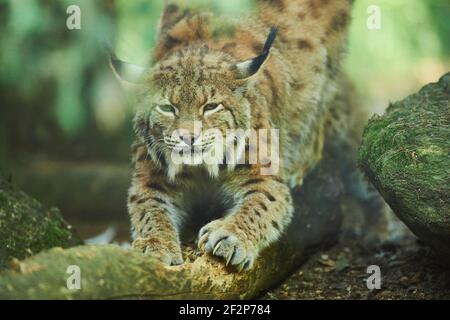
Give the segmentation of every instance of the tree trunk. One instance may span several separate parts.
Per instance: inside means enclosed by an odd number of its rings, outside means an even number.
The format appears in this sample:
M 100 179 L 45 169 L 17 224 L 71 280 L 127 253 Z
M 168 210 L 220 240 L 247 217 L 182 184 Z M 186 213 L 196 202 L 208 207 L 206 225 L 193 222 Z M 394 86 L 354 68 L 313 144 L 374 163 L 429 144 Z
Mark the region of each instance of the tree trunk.
M 342 186 L 333 156 L 328 156 L 305 181 L 301 189 L 294 191 L 294 199 L 296 206 L 296 212 L 294 220 L 281 240 L 265 250 L 257 260 L 253 269 L 244 273 L 239 273 L 224 266 L 222 262 L 208 255 L 203 255 L 195 259 L 189 259 L 181 266 L 169 267 L 139 253 L 112 245 L 104 246 L 81 246 L 65 250 L 53 249 L 18 263 L 0 277 L 0 299 L 103 299 L 126 298 L 169 299 L 235 299 L 254 298 L 282 281 L 306 259 L 310 253 L 336 241 L 341 224 L 340 201 Z M 66 285 L 68 277 L 67 268 L 72 265 L 80 266 L 81 290 L 69 290 Z
M 388 109 L 385 115 L 372 118 L 365 129 L 362 146 L 360 153 L 360 164 L 367 175 L 399 218 L 419 237 L 428 243 L 450 261 L 450 159 L 449 155 L 450 145 L 450 73 L 441 78 L 439 82 L 427 85 L 418 92 L 399 102 L 392 104 Z

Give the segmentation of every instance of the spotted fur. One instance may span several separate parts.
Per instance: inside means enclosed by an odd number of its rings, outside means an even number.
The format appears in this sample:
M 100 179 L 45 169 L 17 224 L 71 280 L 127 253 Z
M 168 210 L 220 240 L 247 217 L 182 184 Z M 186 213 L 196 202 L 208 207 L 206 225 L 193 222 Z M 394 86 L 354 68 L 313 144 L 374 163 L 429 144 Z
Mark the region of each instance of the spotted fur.
M 133 146 L 133 178 L 129 194 L 128 205 L 134 236 L 134 248 L 158 258 L 168 264 L 180 264 L 183 260 L 180 248 L 180 230 L 189 217 L 201 214 L 197 208 L 213 208 L 208 203 L 217 201 L 224 212 L 199 230 L 198 241 L 199 247 L 241 270 L 251 268 L 260 251 L 278 239 L 292 219 L 293 208 L 290 190 L 301 185 L 304 178 L 321 158 L 325 140 L 337 135 L 358 137 L 359 126 L 353 122 L 353 115 L 360 114 L 353 110 L 349 97 L 352 90 L 339 70 L 345 48 L 347 26 L 350 20 L 351 0 L 258 0 L 256 11 L 247 18 L 236 21 L 219 17 L 204 10 L 185 7 L 172 1 L 166 6 L 159 25 L 157 45 L 154 49 L 152 67 L 143 73 L 138 85 L 140 92 L 135 120 L 136 140 Z M 269 175 L 261 175 L 261 164 L 225 166 L 192 166 L 184 165 L 176 166 L 171 163 L 166 136 L 181 128 L 195 136 L 193 121 L 200 121 L 204 128 L 216 128 L 223 132 L 229 128 L 252 129 L 280 129 L 279 173 Z M 210 104 L 219 104 L 224 107 L 207 118 L 200 111 Z M 157 111 L 159 105 L 175 106 L 173 117 Z M 252 152 L 248 146 L 241 151 L 247 156 Z M 275 26 L 279 36 L 274 38 Z M 270 38 L 276 39 L 271 47 Z

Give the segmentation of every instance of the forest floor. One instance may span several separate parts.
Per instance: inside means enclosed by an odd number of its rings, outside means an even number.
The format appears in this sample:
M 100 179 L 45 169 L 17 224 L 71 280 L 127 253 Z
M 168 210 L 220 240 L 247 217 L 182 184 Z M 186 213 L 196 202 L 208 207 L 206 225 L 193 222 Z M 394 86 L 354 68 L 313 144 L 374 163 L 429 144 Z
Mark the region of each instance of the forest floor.
M 450 299 L 450 269 L 440 265 L 437 258 L 429 248 L 419 243 L 412 234 L 399 241 L 381 243 L 369 247 L 360 245 L 358 241 L 346 242 L 341 243 L 327 250 L 315 254 L 281 285 L 266 294 L 262 299 L 372 299 L 376 300 L 395 299 Z M 381 275 L 381 289 L 368 290 L 366 279 L 373 273 L 367 273 L 367 268 L 372 265 L 380 266 Z
M 322 251 L 313 255 L 292 275 L 280 285 L 265 294 L 261 299 L 376 299 L 450 299 L 450 268 L 440 265 L 439 260 L 429 248 L 421 243 L 408 231 L 396 240 L 377 243 L 365 243 L 359 239 L 345 240 L 327 250 Z M 71 221 L 84 239 L 97 235 L 106 229 L 109 225 L 97 223 L 85 223 Z M 380 266 L 381 275 L 381 289 L 369 290 L 365 281 L 371 274 L 367 273 L 367 268 L 372 265 Z M 116 235 L 112 241 L 121 244 L 129 244 L 129 233 L 127 223 L 116 223 Z

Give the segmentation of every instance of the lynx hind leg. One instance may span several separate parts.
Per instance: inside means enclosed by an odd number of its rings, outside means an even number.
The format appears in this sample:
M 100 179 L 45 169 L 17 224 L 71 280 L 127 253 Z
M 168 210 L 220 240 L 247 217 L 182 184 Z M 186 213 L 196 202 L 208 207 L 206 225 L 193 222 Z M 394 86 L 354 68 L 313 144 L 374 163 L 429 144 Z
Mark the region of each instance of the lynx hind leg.
M 378 241 L 386 237 L 388 226 L 388 222 L 386 217 L 387 205 L 381 196 L 360 170 L 357 164 L 357 155 L 356 148 L 348 145 L 349 141 L 345 142 L 341 141 L 338 148 L 334 153 L 338 156 L 334 157 L 339 161 L 341 173 L 344 184 L 344 189 L 349 201 L 344 203 L 351 206 L 343 208 L 344 216 L 343 237 L 356 236 L 368 242 Z
M 388 215 L 389 209 L 385 201 L 377 191 L 364 176 L 362 172 L 357 169 L 345 177 L 345 185 L 347 194 L 349 198 L 356 205 L 347 209 L 344 218 L 344 238 L 349 236 L 353 237 L 357 237 L 367 244 L 375 244 L 387 240 L 390 236 L 390 231 L 393 221 L 392 216 Z
M 376 220 L 376 216 L 378 216 L 384 213 L 385 207 L 385 203 L 382 197 L 378 192 L 359 169 L 355 167 L 353 171 L 345 173 L 344 177 L 344 181 L 347 193 L 355 199 L 366 211 L 371 212 L 368 216 L 368 220 Z M 370 222 L 375 222 L 373 221 L 367 221 Z

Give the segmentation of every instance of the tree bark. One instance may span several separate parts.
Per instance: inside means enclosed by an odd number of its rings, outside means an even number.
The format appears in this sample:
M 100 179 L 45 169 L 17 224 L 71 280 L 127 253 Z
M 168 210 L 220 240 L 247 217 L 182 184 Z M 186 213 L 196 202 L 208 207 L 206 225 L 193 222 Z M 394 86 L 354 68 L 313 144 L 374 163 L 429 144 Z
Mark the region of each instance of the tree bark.
M 428 243 L 450 261 L 450 159 L 449 155 L 450 145 L 450 72 L 440 79 L 438 83 L 433 83 L 426 86 L 418 92 L 390 106 L 385 115 L 373 117 L 365 128 L 362 146 L 359 157 L 361 167 L 400 219 L 419 237 Z
M 136 252 L 111 245 L 103 246 L 81 246 L 64 250 L 56 248 L 42 253 L 14 265 L 12 270 L 3 273 L 0 277 L 0 299 L 104 299 L 127 298 L 164 299 L 240 299 L 257 297 L 283 280 L 305 260 L 311 252 L 334 243 L 337 239 L 341 223 L 340 201 L 342 185 L 333 156 L 328 156 L 306 179 L 302 188 L 293 191 L 296 211 L 294 220 L 281 240 L 262 252 L 253 269 L 248 272 L 240 273 L 226 267 L 223 263 L 208 255 L 203 255 L 180 266 L 170 267 Z M 79 266 L 81 273 L 81 290 L 68 290 L 66 283 L 69 276 L 66 269 L 73 264 Z

